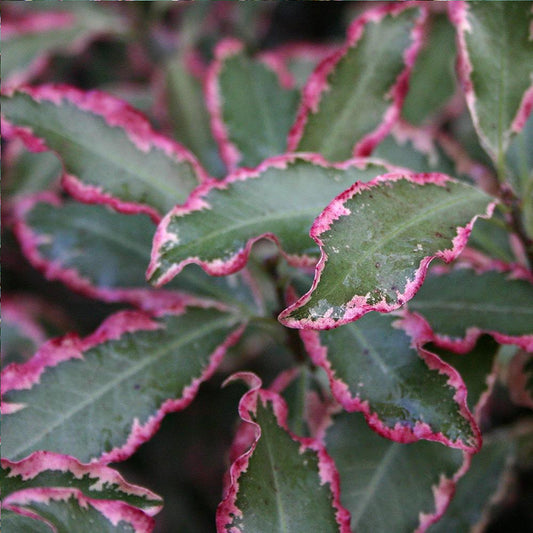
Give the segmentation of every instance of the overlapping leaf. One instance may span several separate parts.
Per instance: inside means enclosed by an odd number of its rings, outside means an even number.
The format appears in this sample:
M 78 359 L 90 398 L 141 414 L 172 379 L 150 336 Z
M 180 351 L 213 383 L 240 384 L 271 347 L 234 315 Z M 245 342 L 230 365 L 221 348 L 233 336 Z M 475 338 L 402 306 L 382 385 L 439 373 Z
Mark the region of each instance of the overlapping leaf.
M 480 447 L 480 433 L 466 405 L 466 388 L 460 376 L 449 366 L 432 353 L 417 346 L 401 327 L 394 317 L 371 313 L 357 321 L 339 328 L 321 332 L 311 331 L 301 331 L 302 337 L 313 362 L 325 369 L 329 377 L 333 395 L 346 410 L 363 412 L 369 425 L 380 434 L 398 442 L 411 442 L 421 439 L 433 440 L 472 452 Z
M 381 176 L 367 184 L 357 183 L 330 203 L 315 221 L 310 233 L 321 248 L 322 256 L 316 268 L 312 289 L 280 314 L 280 321 L 290 327 L 324 329 L 338 326 L 355 320 L 371 310 L 388 312 L 398 308 L 413 297 L 423 281 L 430 261 L 437 256 L 449 262 L 464 248 L 475 218 L 492 214 L 494 202 L 489 196 L 477 189 L 453 180 L 442 174 L 407 174 L 398 173 Z
M 154 226 L 145 214 L 126 215 L 112 211 L 104 206 L 84 205 L 74 201 L 61 202 L 55 195 L 41 195 L 19 202 L 15 210 L 16 216 L 15 230 L 25 255 L 35 267 L 41 270 L 48 279 L 59 280 L 78 292 L 110 302 L 125 301 L 147 310 L 156 309 L 183 300 L 183 292 L 222 301 L 248 311 L 258 311 L 253 292 L 241 273 L 229 278 L 212 278 L 199 269 L 190 269 L 168 286 L 168 291 L 156 291 L 147 284 L 144 273 L 149 260 Z
M 224 498 L 217 511 L 217 530 L 270 532 L 283 530 L 289 532 L 312 531 L 334 531 L 349 532 L 349 516 L 339 502 L 338 475 L 330 458 L 321 444 L 317 440 L 297 438 L 286 429 L 287 407 L 281 397 L 274 392 L 261 389 L 261 382 L 255 375 L 242 373 L 234 376 L 245 379 L 252 388 L 239 402 L 239 413 L 245 424 L 241 429 L 241 436 L 236 439 L 239 449 L 234 451 L 238 456 L 232 464 Z
M 450 500 L 456 483 L 468 467 L 468 456 L 459 450 L 444 447 L 437 443 L 422 441 L 409 444 L 402 444 L 384 439 L 369 429 L 360 415 L 344 413 L 335 418 L 326 435 L 325 444 L 338 469 L 342 486 L 341 503 L 351 512 L 351 526 L 354 531 L 365 533 L 388 533 L 392 531 L 423 531 L 441 516 Z
M 313 220 L 331 199 L 356 181 L 368 181 L 390 168 L 380 162 L 363 159 L 356 159 L 335 165 L 326 163 L 318 155 L 287 155 L 269 159 L 252 171 L 243 169 L 232 174 L 223 181 L 207 183 L 194 191 L 184 205 L 177 206 L 164 217 L 155 235 L 151 260 L 147 275 L 151 282 L 160 285 L 169 281 L 186 265 L 192 263 L 198 264 L 211 275 L 224 275 L 237 271 L 245 265 L 252 244 L 264 236 L 276 241 L 285 255 L 293 262 L 298 264 L 314 262 L 318 250 L 308 235 Z
M 408 78 L 421 42 L 421 14 L 418 6 L 389 3 L 383 6 L 365 11 L 349 28 L 345 47 L 324 60 L 317 68 L 307 82 L 296 122 L 289 137 L 289 150 L 318 152 L 330 160 L 345 160 L 354 155 L 368 155 L 374 147 L 387 133 L 398 116 L 407 88 Z
M 45 343 L 32 360 L 22 365 L 10 365 L 2 373 L 3 401 L 3 456 L 12 460 L 20 459 L 37 450 L 45 450 L 72 455 L 85 462 L 96 458 L 105 462 L 120 460 L 130 455 L 141 444 L 152 436 L 165 413 L 185 408 L 193 399 L 200 384 L 214 372 L 228 347 L 236 341 L 242 329 L 242 320 L 233 314 L 213 308 L 188 307 L 167 312 L 156 320 L 137 312 L 123 312 L 112 316 L 92 335 L 82 340 L 72 335 Z
M 469 269 L 457 269 L 446 274 L 435 276 L 429 276 L 416 296 L 409 304 L 409 309 L 422 315 L 428 322 L 434 333 L 433 338 L 438 344 L 456 351 L 465 352 L 471 350 L 480 334 L 486 332 L 493 336 L 498 342 L 506 344 L 515 344 L 527 350 L 533 349 L 533 284 L 524 280 L 508 279 L 504 273 L 496 272 L 488 272 L 477 274 Z
M 220 43 L 215 52 L 215 60 L 212 64 L 207 86 L 208 105 L 212 116 L 212 128 L 219 144 L 220 153 L 228 168 L 233 169 L 237 166 L 255 167 L 266 158 L 285 152 L 288 133 L 296 115 L 298 91 L 281 87 L 277 75 L 266 64 L 248 57 L 244 51 L 243 44 L 235 40 L 227 40 Z
M 48 521 L 59 531 L 85 531 L 95 524 L 90 520 L 96 516 L 97 523 L 101 523 L 103 528 L 98 531 L 116 531 L 111 529 L 122 521 L 131 527 L 133 531 L 151 531 L 154 525 L 152 516 L 159 511 L 162 503 L 161 499 L 149 490 L 129 484 L 116 471 L 104 466 L 82 464 L 70 457 L 46 452 L 36 452 L 24 460 L 15 463 L 2 459 L 2 485 L 3 507 L 18 515 L 19 521 L 28 512 L 36 513 L 36 519 Z M 67 503 L 77 509 L 78 516 L 74 518 L 71 513 L 65 513 L 60 510 Z
M 531 108 L 533 97 L 532 81 L 533 67 L 533 41 L 530 34 L 533 14 L 531 2 L 500 2 L 496 4 L 489 4 L 472 2 L 451 2 L 450 7 L 452 18 L 458 32 L 458 71 L 474 123 L 482 144 L 494 161 L 500 163 L 508 146 L 512 134 L 522 130 Z
M 154 132 L 146 119 L 126 103 L 102 92 L 96 91 L 84 92 L 74 87 L 47 85 L 33 88 L 17 89 L 2 96 L 2 134 L 8 137 L 20 136 L 31 151 L 53 150 L 58 154 L 64 166 L 63 185 L 79 200 L 90 203 L 105 203 L 121 211 L 133 213 L 144 212 L 156 220 L 174 205 L 184 201 L 189 193 L 206 175 L 193 156 L 180 145 Z

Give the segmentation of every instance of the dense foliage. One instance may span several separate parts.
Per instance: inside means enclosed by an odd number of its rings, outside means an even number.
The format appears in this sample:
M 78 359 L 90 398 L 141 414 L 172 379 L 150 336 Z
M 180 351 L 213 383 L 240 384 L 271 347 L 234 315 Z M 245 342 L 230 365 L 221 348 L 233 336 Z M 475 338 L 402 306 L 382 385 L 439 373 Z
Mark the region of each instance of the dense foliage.
M 2 347 L 2 525 L 4 532 L 186 531 L 305 532 L 497 531 L 499 520 L 514 532 L 533 527 L 531 514 L 519 513 L 532 481 L 533 445 L 533 2 L 456 2 L 265 3 L 261 2 L 4 3 L 2 25 L 3 259 L 4 277 Z

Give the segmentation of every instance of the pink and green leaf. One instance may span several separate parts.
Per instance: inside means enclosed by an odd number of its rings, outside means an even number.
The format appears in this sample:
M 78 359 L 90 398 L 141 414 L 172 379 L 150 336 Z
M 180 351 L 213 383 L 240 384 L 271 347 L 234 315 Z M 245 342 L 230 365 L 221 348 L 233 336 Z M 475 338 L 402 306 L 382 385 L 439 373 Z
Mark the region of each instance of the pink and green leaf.
M 423 531 L 442 516 L 452 497 L 457 482 L 468 469 L 471 456 L 465 452 L 432 442 L 422 441 L 406 444 L 402 444 L 385 439 L 370 430 L 361 415 L 353 413 L 344 413 L 335 417 L 326 434 L 325 444 L 339 471 L 341 486 L 341 503 L 351 512 L 351 525 L 354 531 L 365 533 L 388 533 L 392 531 Z
M 53 498 L 54 494 L 59 495 L 62 491 L 75 499 L 81 497 L 79 503 L 95 501 L 108 502 L 111 506 L 115 505 L 118 512 L 126 510 L 140 515 L 144 513 L 147 518 L 154 515 L 160 510 L 162 503 L 161 498 L 149 490 L 128 483 L 114 470 L 108 467 L 94 464 L 82 464 L 72 457 L 46 452 L 35 452 L 27 458 L 15 463 L 2 458 L 2 483 L 3 505 L 9 508 L 21 504 L 25 499 L 25 494 L 30 494 L 29 503 L 33 494 L 44 496 L 48 494 Z
M 349 514 L 339 503 L 339 480 L 335 465 L 319 441 L 297 437 L 287 429 L 287 405 L 277 393 L 261 389 L 261 381 L 254 374 L 240 373 L 230 379 L 244 379 L 252 389 L 242 397 L 239 406 L 239 414 L 244 423 L 236 437 L 236 446 L 233 451 L 237 456 L 231 466 L 224 497 L 217 510 L 217 530 L 235 533 L 249 531 L 265 532 L 278 531 L 334 531 L 349 532 Z
M 168 290 L 155 290 L 146 283 L 145 270 L 150 258 L 150 250 L 153 234 L 153 225 L 145 214 L 127 215 L 110 210 L 106 206 L 80 204 L 74 201 L 61 201 L 56 195 L 42 194 L 17 202 L 14 211 L 15 219 L 14 230 L 26 258 L 50 280 L 59 280 L 76 292 L 108 302 L 127 302 L 148 311 L 184 301 L 184 292 L 194 296 L 224 301 L 246 312 L 258 312 L 253 291 L 240 273 L 231 279 L 210 277 L 199 269 L 187 272 L 168 286 Z
M 208 177 L 195 158 L 181 145 L 153 131 L 147 119 L 123 101 L 96 90 L 84 92 L 73 87 L 58 85 L 44 85 L 37 87 L 27 87 L 9 91 L 2 96 L 2 132 L 5 137 L 20 137 L 31 151 L 53 150 L 60 158 L 64 167 L 62 182 L 66 190 L 82 202 L 105 204 L 125 213 L 147 213 L 156 221 L 175 204 L 185 201 L 190 191 Z
M 377 143 L 383 139 L 399 116 L 402 103 L 407 91 L 409 76 L 422 41 L 421 25 L 425 16 L 425 9 L 409 2 L 405 4 L 389 3 L 366 11 L 352 23 L 348 30 L 347 41 L 344 47 L 322 61 L 312 74 L 303 90 L 302 100 L 296 121 L 289 135 L 289 150 L 318 152 L 331 161 L 345 160 L 355 155 L 369 155 Z
M 3 85 L 17 85 L 31 80 L 45 68 L 51 55 L 55 53 L 68 54 L 80 53 L 92 40 L 105 34 L 119 35 L 125 32 L 124 19 L 119 18 L 112 10 L 100 10 L 77 4 L 75 9 L 64 5 L 56 4 L 56 9 L 40 10 L 32 6 L 18 6 L 12 12 L 7 4 L 2 23 L 2 69 Z
M 471 350 L 482 333 L 486 333 L 502 344 L 514 344 L 526 350 L 533 350 L 533 284 L 529 281 L 517 279 L 509 279 L 504 273 L 492 271 L 477 274 L 470 269 L 457 269 L 445 274 L 428 276 L 423 286 L 408 306 L 409 310 L 423 316 L 431 331 L 427 336 L 431 340 L 441 346 L 457 352 L 465 353 Z
M 214 308 L 184 307 L 164 312 L 156 319 L 142 313 L 125 311 L 109 317 L 94 334 L 82 339 L 72 334 L 46 343 L 31 360 L 24 364 L 7 366 L 2 372 L 3 456 L 16 461 L 38 450 L 45 450 L 74 456 L 84 462 L 97 459 L 103 463 L 121 460 L 129 456 L 144 442 L 152 437 L 166 413 L 184 409 L 194 398 L 201 383 L 210 377 L 219 365 L 228 347 L 236 342 L 244 327 L 240 316 Z
M 379 434 L 395 441 L 404 443 L 424 439 L 435 441 L 471 452 L 478 450 L 481 444 L 480 432 L 466 404 L 466 387 L 459 374 L 451 367 L 429 351 L 416 344 L 402 328 L 402 323 L 393 317 L 371 313 L 357 321 L 329 331 L 301 331 L 302 339 L 314 363 L 327 371 L 334 398 L 347 410 L 363 412 L 370 427 Z
M 254 170 L 242 169 L 236 171 L 220 182 L 209 182 L 193 191 L 185 204 L 177 206 L 164 217 L 156 232 L 147 276 L 152 283 L 160 285 L 168 282 L 188 264 L 198 264 L 210 275 L 226 275 L 237 271 L 245 265 L 253 243 L 264 237 L 274 240 L 288 259 L 295 264 L 313 264 L 318 254 L 317 246 L 309 237 L 309 230 L 315 217 L 327 204 L 328 200 L 336 196 L 355 181 L 368 181 L 390 168 L 382 162 L 364 159 L 355 159 L 339 164 L 326 163 L 319 155 L 284 155 L 267 160 Z
M 507 385 L 509 389 L 511 398 L 517 405 L 528 407 L 533 409 L 533 355 L 532 351 L 518 351 L 514 356 L 509 365 L 507 379 Z
M 368 183 L 356 183 L 330 203 L 314 222 L 310 234 L 321 249 L 321 258 L 316 268 L 312 287 L 306 294 L 280 314 L 280 321 L 286 326 L 300 328 L 328 329 L 356 320 L 369 311 L 389 312 L 398 308 L 411 299 L 423 283 L 429 263 L 437 257 L 449 262 L 456 258 L 465 246 L 477 216 L 491 216 L 496 201 L 479 190 L 440 174 L 419 174 L 397 173 L 380 176 Z
M 262 160 L 286 152 L 287 135 L 296 116 L 298 91 L 282 87 L 276 72 L 271 69 L 267 63 L 252 59 L 245 53 L 243 43 L 232 39 L 220 42 L 215 51 L 215 59 L 209 72 L 206 86 L 207 94 L 207 102 L 212 118 L 212 128 L 218 143 L 221 156 L 228 168 L 233 171 L 237 166 L 256 167 Z
M 451 18 L 457 30 L 458 56 L 458 72 L 475 127 L 483 146 L 495 163 L 500 164 L 509 144 L 512 134 L 517 133 L 523 128 L 533 104 L 532 76 L 533 72 L 533 40 L 531 36 L 531 27 L 533 14 L 530 2 L 502 2 L 495 4 L 464 2 L 451 2 L 449 5 Z

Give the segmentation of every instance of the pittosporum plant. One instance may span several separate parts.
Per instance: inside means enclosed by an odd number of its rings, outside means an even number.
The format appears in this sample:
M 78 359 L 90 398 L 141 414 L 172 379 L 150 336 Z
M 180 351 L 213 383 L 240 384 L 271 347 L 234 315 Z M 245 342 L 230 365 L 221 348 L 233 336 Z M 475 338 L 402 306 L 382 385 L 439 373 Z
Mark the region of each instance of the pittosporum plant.
M 4 4 L 2 31 L 2 123 L 4 178 L 4 270 L 2 483 L 4 532 L 205 531 L 216 527 L 219 532 L 442 531 L 496 530 L 512 492 L 519 501 L 531 464 L 533 385 L 533 2 L 455 2 L 293 3 L 64 3 Z M 290 6 L 346 25 L 345 35 L 312 42 L 282 42 L 276 26 Z

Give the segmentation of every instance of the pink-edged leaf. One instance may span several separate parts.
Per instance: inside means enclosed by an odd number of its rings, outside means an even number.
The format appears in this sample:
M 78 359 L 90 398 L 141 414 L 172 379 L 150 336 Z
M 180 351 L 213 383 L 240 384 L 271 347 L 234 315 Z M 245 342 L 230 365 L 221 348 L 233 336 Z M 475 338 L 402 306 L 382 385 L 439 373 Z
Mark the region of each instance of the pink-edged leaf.
M 423 441 L 407 444 L 402 444 L 385 439 L 369 429 L 361 415 L 354 413 L 344 413 L 335 417 L 326 434 L 325 443 L 338 468 L 341 482 L 341 503 L 351 512 L 351 524 L 354 531 L 365 533 L 388 533 L 392 531 L 424 531 L 441 517 L 453 496 L 456 483 L 467 472 L 471 456 L 466 452 L 442 446 L 438 443 Z
M 244 274 L 235 274 L 232 279 L 210 277 L 200 270 L 189 271 L 169 285 L 167 290 L 155 290 L 146 283 L 145 271 L 149 258 L 154 226 L 145 214 L 127 215 L 110 210 L 106 206 L 84 205 L 74 201 L 62 201 L 54 194 L 40 194 L 17 202 L 14 208 L 14 230 L 26 258 L 50 280 L 59 280 L 76 292 L 108 302 L 127 302 L 147 311 L 178 304 L 184 300 L 184 292 L 200 297 L 223 301 L 227 304 L 238 307 L 243 312 L 257 312 L 257 304 Z
M 2 366 L 4 367 L 13 362 L 23 362 L 29 359 L 46 339 L 59 334 L 68 330 L 69 323 L 68 319 L 61 310 L 46 302 L 30 295 L 14 293 L 2 296 L 2 339 L 1 348 Z
M 456 92 L 455 65 L 455 30 L 445 13 L 437 11 L 438 7 L 427 18 L 423 27 L 423 46 L 418 55 L 409 80 L 409 88 L 402 109 L 402 117 L 413 124 L 420 124 L 430 121 L 453 97 Z M 428 85 L 428 80 L 438 80 L 438 83 Z M 443 53 L 444 49 L 448 53 Z
M 129 484 L 114 470 L 105 466 L 82 464 L 72 457 L 46 452 L 36 452 L 27 458 L 15 463 L 2 458 L 2 485 L 3 507 L 23 516 L 25 511 L 34 512 L 60 531 L 83 531 L 91 526 L 91 522 L 77 521 L 72 517 L 54 516 L 53 508 L 59 503 L 70 499 L 75 505 L 83 508 L 89 506 L 102 513 L 103 523 L 109 522 L 104 530 L 110 530 L 112 525 L 123 521 L 135 527 L 134 531 L 152 531 L 154 523 L 151 517 L 160 510 L 162 501 L 157 495 L 147 489 Z M 41 516 L 39 510 L 42 504 L 49 507 Z
M 310 438 L 299 438 L 286 429 L 287 407 L 283 399 L 275 392 L 261 389 L 261 380 L 252 373 L 239 373 L 230 379 L 244 379 L 251 388 L 242 398 L 239 404 L 239 414 L 244 423 L 239 432 L 233 452 L 237 456 L 231 466 L 224 497 L 217 510 L 217 530 L 234 533 L 249 531 L 263 532 L 282 531 L 292 532 L 311 531 L 333 531 L 350 532 L 349 515 L 339 502 L 339 480 L 335 465 L 320 442 Z
M 303 96 L 297 118 L 289 136 L 289 150 L 309 151 L 318 152 L 329 160 L 345 160 L 355 155 L 368 155 L 379 141 L 386 135 L 398 117 L 403 100 L 407 91 L 409 75 L 422 41 L 421 25 L 425 15 L 425 8 L 418 3 L 388 3 L 366 11 L 352 23 L 348 30 L 347 41 L 344 47 L 322 61 L 312 74 L 303 90 Z
M 512 134 L 518 132 L 522 129 L 533 106 L 533 89 L 532 85 L 533 65 L 533 40 L 531 36 L 531 26 L 533 19 L 532 6 L 530 2 L 501 2 L 497 4 L 474 3 L 461 1 L 449 3 L 451 19 L 457 30 L 458 56 L 458 73 L 475 127 L 484 148 L 494 161 L 500 163 L 508 146 Z
M 402 322 L 393 317 L 371 313 L 357 321 L 336 329 L 321 332 L 306 330 L 301 332 L 304 343 L 314 363 L 327 371 L 334 398 L 347 410 L 363 412 L 370 427 L 379 434 L 398 442 L 413 442 L 420 439 L 435 441 L 471 452 L 478 450 L 481 444 L 480 433 L 466 404 L 466 387 L 459 374 L 430 351 L 424 349 L 410 338 L 402 328 Z
M 97 90 L 85 91 L 62 85 L 44 85 L 37 87 L 26 87 L 6 92 L 2 97 L 2 134 L 8 138 L 20 137 L 31 151 L 53 150 L 59 156 L 64 166 L 63 185 L 71 194 L 81 201 L 89 203 L 102 203 L 127 213 L 147 213 L 156 221 L 175 204 L 185 201 L 190 191 L 207 176 L 194 157 L 181 145 L 155 132 L 145 117 L 123 101 Z
M 390 166 L 379 161 L 364 159 L 355 159 L 339 164 L 329 164 L 316 154 L 288 155 L 270 158 L 254 170 L 240 169 L 231 174 L 223 181 L 206 183 L 195 190 L 184 205 L 178 205 L 164 217 L 155 234 L 151 259 L 147 274 L 151 282 L 160 285 L 168 282 L 189 263 L 199 264 L 210 275 L 226 275 L 237 271 L 245 265 L 253 243 L 264 237 L 274 240 L 293 264 L 314 264 L 318 250 L 307 234 L 316 215 L 325 207 L 326 203 L 355 181 L 369 181 Z
M 296 115 L 298 92 L 281 86 L 276 72 L 271 70 L 268 64 L 251 58 L 245 53 L 243 43 L 234 39 L 228 39 L 220 42 L 215 51 L 215 58 L 208 76 L 206 88 L 207 102 L 212 118 L 212 129 L 219 146 L 221 156 L 228 168 L 232 170 L 238 166 L 254 167 L 267 158 L 285 152 L 287 135 Z
M 204 167 L 213 176 L 219 177 L 226 174 L 226 168 L 220 157 L 216 143 L 211 130 L 211 121 L 206 104 L 203 79 L 198 79 L 194 72 L 195 58 L 194 54 L 181 54 L 170 59 L 165 66 L 164 74 L 165 86 L 165 101 L 159 113 L 163 121 L 169 121 L 175 138 L 195 154 Z
M 452 501 L 441 520 L 428 529 L 429 533 L 447 533 L 453 531 L 486 531 L 493 517 L 493 510 L 512 494 L 513 477 L 512 473 L 516 460 L 521 438 L 531 442 L 532 431 L 531 427 L 516 425 L 514 427 L 501 429 L 485 436 L 482 450 L 472 458 L 470 468 L 467 474 L 458 481 Z
M 366 184 L 357 183 L 336 198 L 315 220 L 310 233 L 321 249 L 321 258 L 316 268 L 312 287 L 306 294 L 280 314 L 280 321 L 288 327 L 326 329 L 352 322 L 370 311 L 388 312 L 398 308 L 412 298 L 422 284 L 429 264 L 436 256 L 448 262 L 456 258 L 465 245 L 477 216 L 490 216 L 496 202 L 480 190 L 454 180 L 442 174 L 420 174 L 396 173 L 380 176 Z
M 37 450 L 44 450 L 71 455 L 82 461 L 97 460 L 101 462 L 117 461 L 128 457 L 144 442 L 152 437 L 166 413 L 183 409 L 193 400 L 201 383 L 210 377 L 219 365 L 228 347 L 236 341 L 244 328 L 241 317 L 220 309 L 189 306 L 161 312 L 157 319 L 143 313 L 126 311 L 111 316 L 91 335 L 83 339 L 71 334 L 44 344 L 34 357 L 25 364 L 8 366 L 2 373 L 3 456 L 12 460 L 20 459 Z
M 13 6 L 5 5 L 3 10 L 2 25 L 2 86 L 21 84 L 29 81 L 43 71 L 53 53 L 70 54 L 80 54 L 92 40 L 106 34 L 122 35 L 126 29 L 126 21 L 111 10 L 97 10 L 78 4 L 73 8 L 64 4 L 56 4 L 54 9 L 41 10 L 33 6 L 23 5 Z
M 422 288 L 408 305 L 410 311 L 423 316 L 427 323 L 418 327 L 426 339 L 455 352 L 464 353 L 472 350 L 481 333 L 489 333 L 499 344 L 513 344 L 529 351 L 533 350 L 533 284 L 529 281 L 518 279 L 509 279 L 505 273 L 492 271 L 476 274 L 472 269 L 457 269 L 445 274 L 428 276 Z

